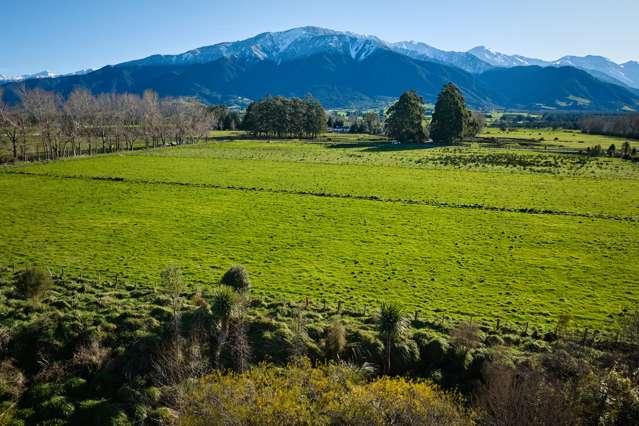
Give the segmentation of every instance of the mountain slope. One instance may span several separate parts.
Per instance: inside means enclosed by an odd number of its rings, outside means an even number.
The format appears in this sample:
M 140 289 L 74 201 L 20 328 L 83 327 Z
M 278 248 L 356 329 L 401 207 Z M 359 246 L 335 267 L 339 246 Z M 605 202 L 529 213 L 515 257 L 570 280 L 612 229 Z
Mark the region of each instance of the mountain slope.
M 606 58 L 600 56 L 588 55 L 583 57 L 573 56 L 565 56 L 555 61 L 548 61 L 516 55 L 509 55 L 494 51 L 483 46 L 479 46 L 468 51 L 468 53 L 489 64 L 495 67 L 506 67 L 527 66 L 556 67 L 569 66 L 585 70 L 595 77 L 604 81 L 634 88 L 639 88 L 639 63 L 631 61 L 624 64 L 617 64 Z
M 67 95 L 76 87 L 87 87 L 95 93 L 122 92 L 140 93 L 149 88 L 155 90 L 162 96 L 196 96 L 208 102 L 223 102 L 238 98 L 257 99 L 268 94 L 302 97 L 310 92 L 328 107 L 367 105 L 395 98 L 404 91 L 411 88 L 417 90 L 431 102 L 444 84 L 452 80 L 461 87 L 472 104 L 480 106 L 489 104 L 486 93 L 474 76 L 459 69 L 437 63 L 416 60 L 389 50 L 379 49 L 362 59 L 343 52 L 321 53 L 308 57 L 279 63 L 269 60 L 258 61 L 224 57 L 209 63 L 189 65 L 135 65 L 107 67 L 86 75 L 26 81 L 27 87 L 39 87 Z M 7 85 L 10 90 L 18 85 Z
M 622 87 L 600 81 L 586 72 L 572 67 L 542 67 L 535 66 L 531 67 L 500 68 L 488 71 L 480 76 L 482 83 L 494 94 L 496 102 L 501 105 L 508 105 L 513 108 L 528 109 L 561 109 L 607 111 L 615 111 L 627 109 L 639 109 L 639 97 Z
M 162 96 L 194 96 L 211 103 L 236 102 L 238 98 L 257 99 L 268 94 L 302 97 L 309 93 L 316 97 L 327 107 L 373 106 L 390 101 L 409 89 L 414 89 L 432 103 L 442 86 L 451 81 L 460 87 L 470 105 L 485 108 L 497 107 L 536 110 L 551 108 L 569 110 L 618 111 L 630 108 L 639 110 L 639 96 L 621 87 L 600 81 L 583 71 L 568 67 L 555 68 L 521 67 L 493 69 L 479 75 L 470 74 L 460 69 L 434 62 L 422 61 L 385 49 L 378 49 L 362 59 L 345 52 L 321 53 L 307 57 L 283 62 L 223 57 L 213 62 L 189 65 L 136 65 L 108 67 L 85 75 L 24 81 L 27 87 L 39 87 L 67 95 L 76 87 L 87 87 L 95 93 L 124 92 L 142 93 L 146 89 L 154 89 Z M 9 99 L 19 84 L 5 85 Z

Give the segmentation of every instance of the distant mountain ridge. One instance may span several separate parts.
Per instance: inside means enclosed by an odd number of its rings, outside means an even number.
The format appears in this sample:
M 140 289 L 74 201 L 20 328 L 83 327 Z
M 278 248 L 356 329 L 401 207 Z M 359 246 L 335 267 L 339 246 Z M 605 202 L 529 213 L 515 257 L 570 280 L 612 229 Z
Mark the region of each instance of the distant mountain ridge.
M 596 62 L 601 69 L 606 62 L 572 58 L 569 68 L 558 62 L 552 64 L 520 56 L 509 56 L 483 48 L 475 48 L 468 52 L 447 52 L 419 42 L 388 43 L 376 37 L 315 27 L 302 27 L 275 33 L 263 33 L 245 40 L 203 47 L 175 55 L 155 55 L 90 72 L 52 78 L 31 79 L 20 83 L 30 87 L 40 87 L 67 95 L 76 87 L 87 87 L 95 93 L 120 92 L 142 93 L 145 89 L 153 89 L 163 96 L 194 96 L 207 102 L 242 103 L 267 95 L 303 96 L 309 92 L 329 107 L 345 107 L 379 105 L 387 103 L 408 89 L 415 89 L 429 101 L 433 101 L 443 85 L 451 81 L 460 87 L 470 104 L 476 107 L 539 110 L 549 109 L 618 111 L 639 109 L 639 93 L 623 87 L 625 83 L 617 78 L 639 74 L 635 63 L 623 64 L 624 74 L 611 77 L 601 71 L 582 71 L 578 69 Z M 17 83 L 8 83 L 6 96 L 15 98 Z
M 47 70 L 44 70 L 37 73 L 31 74 L 24 74 L 16 76 L 7 76 L 0 74 L 0 84 L 12 82 L 16 82 L 33 79 L 52 78 L 63 76 L 78 75 L 83 75 L 93 71 L 92 69 L 86 69 L 75 72 L 67 74 L 57 74 Z
M 546 67 L 559 66 L 570 66 L 584 70 L 590 73 L 594 76 L 616 84 L 621 84 L 635 89 L 639 88 L 639 63 L 632 61 L 622 64 L 618 64 L 604 57 L 600 56 L 590 55 L 582 57 L 574 56 L 565 56 L 555 61 L 545 61 L 540 59 L 530 58 L 518 55 L 509 55 L 493 51 L 485 47 L 481 46 L 469 50 L 468 52 L 485 62 L 495 67 L 538 66 Z

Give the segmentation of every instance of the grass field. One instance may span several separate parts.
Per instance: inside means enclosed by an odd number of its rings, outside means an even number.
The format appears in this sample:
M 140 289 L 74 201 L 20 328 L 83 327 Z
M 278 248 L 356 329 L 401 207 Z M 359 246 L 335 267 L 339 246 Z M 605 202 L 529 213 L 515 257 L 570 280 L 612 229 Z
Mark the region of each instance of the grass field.
M 593 147 L 599 144 L 605 151 L 610 145 L 614 144 L 618 151 L 624 142 L 628 141 L 632 147 L 639 147 L 639 141 L 631 139 L 609 136 L 585 134 L 577 130 L 530 129 L 522 128 L 503 130 L 496 128 L 484 128 L 480 136 L 485 137 L 508 138 L 523 140 L 536 140 L 539 147 L 562 148 L 577 150 L 584 150 L 589 147 Z
M 68 274 L 122 279 L 130 283 L 152 283 L 166 264 L 181 264 L 194 287 L 210 286 L 229 265 L 242 262 L 253 275 L 256 294 L 269 298 L 340 302 L 353 309 L 374 308 L 381 300 L 395 300 L 428 316 L 528 322 L 551 328 L 561 313 L 572 313 L 579 324 L 606 327 L 620 311 L 639 301 L 639 263 L 639 165 L 622 160 L 480 147 L 430 148 L 403 147 L 341 136 L 339 140 L 316 142 L 223 141 L 187 146 L 5 168 L 0 176 L 0 199 L 5 200 L 0 216 L 4 236 L 0 241 L 0 265 L 36 263 L 54 269 L 65 268 Z

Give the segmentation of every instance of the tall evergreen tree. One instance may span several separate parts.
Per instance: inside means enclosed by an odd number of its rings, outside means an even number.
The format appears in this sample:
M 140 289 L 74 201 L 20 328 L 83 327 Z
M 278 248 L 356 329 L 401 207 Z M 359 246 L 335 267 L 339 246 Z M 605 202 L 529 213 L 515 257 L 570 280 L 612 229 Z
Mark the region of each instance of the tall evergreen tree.
M 423 99 L 414 91 L 409 91 L 402 94 L 398 102 L 389 108 L 385 124 L 387 134 L 392 137 L 403 143 L 425 143 L 428 138 L 423 122 L 425 108 L 424 107 Z
M 430 133 L 432 138 L 435 143 L 444 144 L 449 144 L 460 143 L 464 134 L 465 126 L 470 114 L 466 108 L 463 96 L 457 87 L 453 84 L 449 82 L 443 89 L 438 96 L 434 111 L 430 128 Z

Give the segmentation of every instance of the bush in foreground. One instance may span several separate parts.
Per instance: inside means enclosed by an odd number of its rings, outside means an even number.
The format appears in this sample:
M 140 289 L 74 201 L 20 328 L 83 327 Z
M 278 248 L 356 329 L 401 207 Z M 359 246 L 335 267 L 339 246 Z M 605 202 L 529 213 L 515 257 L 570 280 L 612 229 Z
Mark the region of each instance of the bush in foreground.
M 432 384 L 425 382 L 414 382 L 400 378 L 382 378 L 368 383 L 360 370 L 341 365 L 329 364 L 312 369 L 309 361 L 303 359 L 284 368 L 262 365 L 242 374 L 228 374 L 216 373 L 190 385 L 186 405 L 182 410 L 180 423 L 186 425 L 235 424 L 287 425 L 292 424 L 407 425 L 471 425 L 472 419 L 456 398 L 441 391 Z

